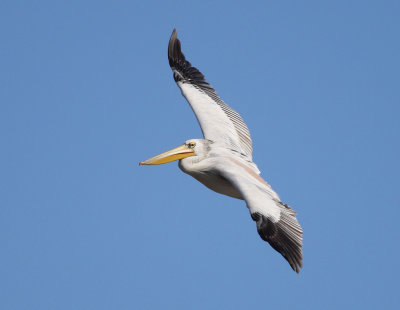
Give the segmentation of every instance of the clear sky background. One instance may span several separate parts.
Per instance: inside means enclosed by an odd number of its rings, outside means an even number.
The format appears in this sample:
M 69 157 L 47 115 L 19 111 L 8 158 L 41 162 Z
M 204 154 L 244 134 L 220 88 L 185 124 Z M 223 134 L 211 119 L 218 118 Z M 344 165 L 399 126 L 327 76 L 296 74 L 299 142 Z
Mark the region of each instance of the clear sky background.
M 0 309 L 399 309 L 399 252 L 400 96 L 400 1 L 392 1 L 7 1 L 2 0 L 0 7 Z M 174 26 L 178 29 L 184 53 L 191 62 L 203 72 L 222 98 L 240 113 L 250 128 L 254 144 L 254 158 L 264 177 L 287 203 L 294 208 L 304 229 L 304 267 L 299 275 L 293 272 L 285 260 L 259 237 L 244 202 L 214 193 L 179 170 L 176 163 L 151 167 L 138 167 L 139 161 L 179 145 L 189 138 L 201 138 L 201 131 L 190 108 L 174 83 L 167 59 L 167 44 Z

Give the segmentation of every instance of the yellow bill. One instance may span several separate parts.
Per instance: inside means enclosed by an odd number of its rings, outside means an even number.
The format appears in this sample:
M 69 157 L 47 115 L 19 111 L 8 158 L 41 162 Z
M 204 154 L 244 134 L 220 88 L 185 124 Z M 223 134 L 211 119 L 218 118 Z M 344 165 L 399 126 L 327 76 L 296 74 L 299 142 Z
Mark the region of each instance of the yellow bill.
M 190 156 L 194 156 L 195 154 L 192 148 L 188 147 L 185 143 L 183 145 L 158 155 L 139 163 L 139 165 L 155 165 L 162 164 L 182 159 Z

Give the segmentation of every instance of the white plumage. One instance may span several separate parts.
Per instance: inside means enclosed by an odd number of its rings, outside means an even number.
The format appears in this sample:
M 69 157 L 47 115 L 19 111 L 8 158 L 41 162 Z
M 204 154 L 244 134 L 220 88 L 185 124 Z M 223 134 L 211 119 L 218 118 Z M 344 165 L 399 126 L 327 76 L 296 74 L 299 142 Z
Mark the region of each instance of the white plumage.
M 153 157 L 140 163 L 144 165 L 160 164 L 180 159 L 179 166 L 181 170 L 195 178 L 209 188 L 219 193 L 236 198 L 245 200 L 252 218 L 256 222 L 259 235 L 284 257 L 295 271 L 299 272 L 302 265 L 302 229 L 295 216 L 295 212 L 287 205 L 282 203 L 278 195 L 265 180 L 260 177 L 260 172 L 255 163 L 252 162 L 252 142 L 248 128 L 239 114 L 222 101 L 210 84 L 206 82 L 202 73 L 188 62 L 181 50 L 180 42 L 177 38 L 177 33 L 174 29 L 169 42 L 168 51 L 169 63 L 174 74 L 174 79 L 192 108 L 202 129 L 204 139 L 190 139 L 181 146 L 165 153 Z

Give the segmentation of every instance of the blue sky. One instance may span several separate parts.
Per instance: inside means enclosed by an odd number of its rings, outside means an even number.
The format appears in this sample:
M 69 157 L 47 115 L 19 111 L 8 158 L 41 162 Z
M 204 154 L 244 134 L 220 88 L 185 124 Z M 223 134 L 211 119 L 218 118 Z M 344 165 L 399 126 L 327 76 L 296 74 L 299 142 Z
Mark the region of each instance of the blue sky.
M 399 136 L 400 6 L 398 1 L 261 1 L 257 2 L 213 1 L 109 1 L 2 1 L 0 5 L 1 46 L 0 53 L 0 309 L 248 309 L 252 308 L 291 309 L 398 309 L 399 205 Z M 284 259 L 260 239 L 243 201 L 216 194 L 179 170 L 176 163 L 152 167 L 138 167 L 138 162 L 180 144 L 190 138 L 201 138 L 201 131 L 191 110 L 173 81 L 166 54 L 169 36 L 176 26 L 186 57 L 203 72 L 222 98 L 241 114 L 250 129 L 254 145 L 254 158 L 264 177 L 287 203 L 296 210 L 304 231 L 304 267 L 299 275 L 294 273 Z

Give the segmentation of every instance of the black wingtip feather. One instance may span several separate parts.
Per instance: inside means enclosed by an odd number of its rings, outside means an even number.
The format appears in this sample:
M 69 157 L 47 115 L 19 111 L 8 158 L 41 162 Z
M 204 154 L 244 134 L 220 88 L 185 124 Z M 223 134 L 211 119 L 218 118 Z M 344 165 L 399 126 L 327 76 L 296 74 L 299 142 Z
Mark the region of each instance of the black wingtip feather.
M 174 72 L 174 79 L 176 82 L 181 81 L 185 81 L 196 85 L 202 88 L 215 92 L 211 85 L 205 81 L 205 77 L 196 67 L 192 67 L 191 62 L 187 61 L 181 49 L 181 45 L 180 41 L 177 37 L 177 31 L 178 30 L 174 29 L 171 35 L 168 46 L 168 56 L 169 64 L 171 68 Z
M 288 224 L 288 217 L 295 215 L 281 213 L 282 218 L 277 222 L 273 222 L 268 218 L 258 213 L 251 214 L 253 220 L 257 222 L 257 229 L 260 236 L 263 240 L 267 242 L 286 259 L 292 268 L 297 273 L 299 273 L 302 266 L 302 230 L 298 231 Z
M 171 68 L 173 68 L 179 64 L 179 63 L 183 63 L 185 62 L 185 58 L 183 52 L 182 54 L 180 42 L 177 37 L 177 31 L 174 27 L 174 29 L 171 35 L 168 46 L 168 57 Z

